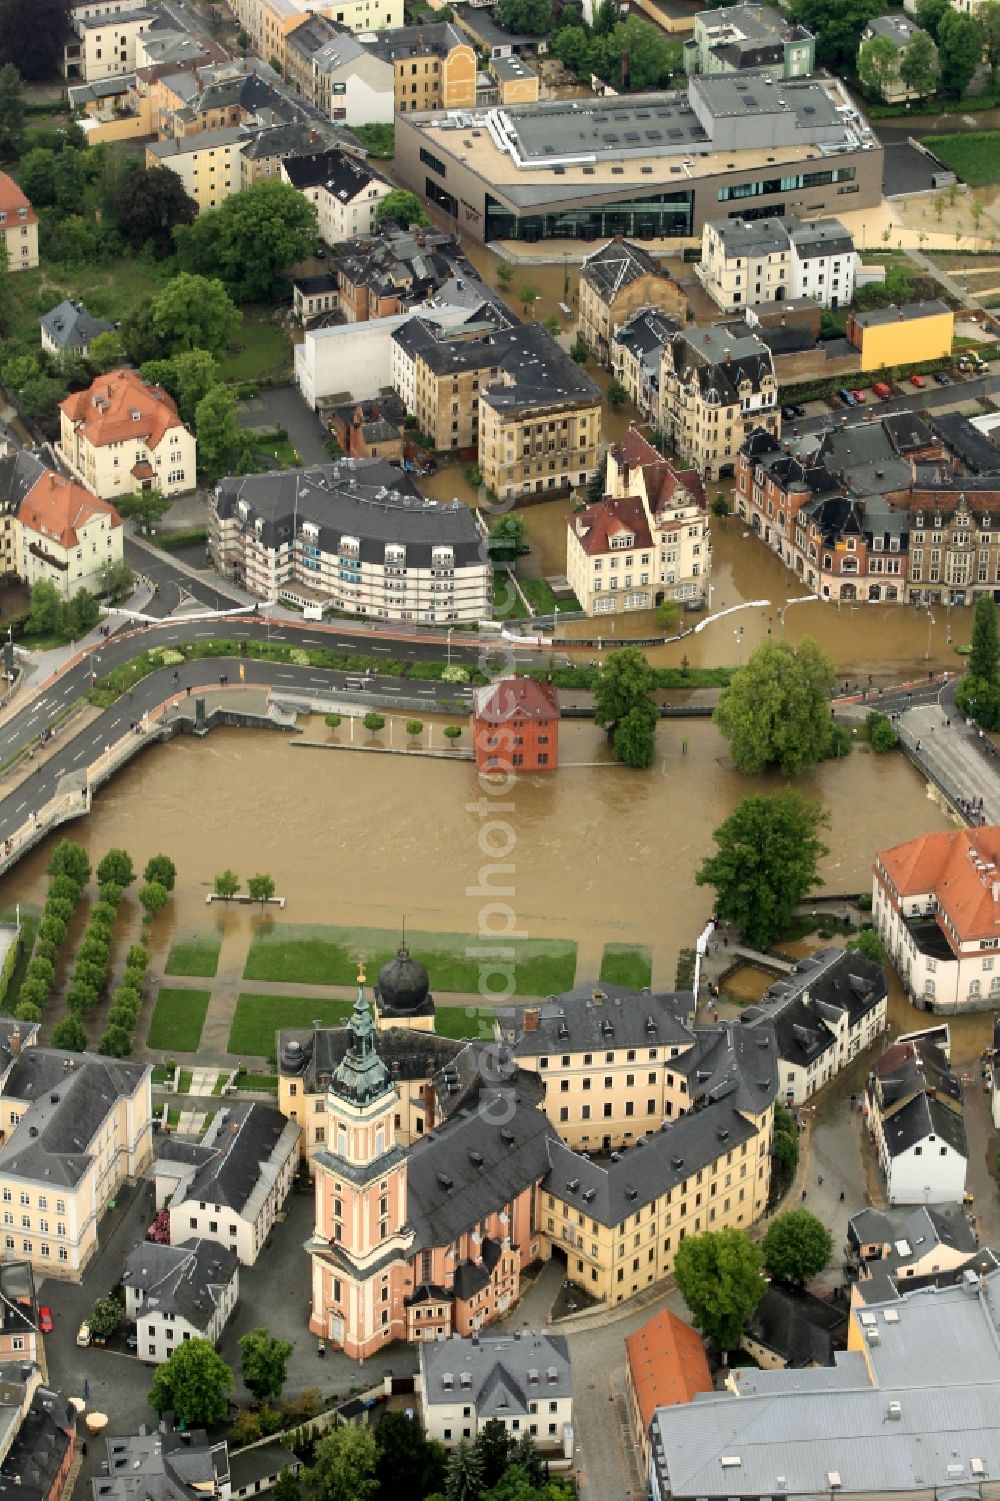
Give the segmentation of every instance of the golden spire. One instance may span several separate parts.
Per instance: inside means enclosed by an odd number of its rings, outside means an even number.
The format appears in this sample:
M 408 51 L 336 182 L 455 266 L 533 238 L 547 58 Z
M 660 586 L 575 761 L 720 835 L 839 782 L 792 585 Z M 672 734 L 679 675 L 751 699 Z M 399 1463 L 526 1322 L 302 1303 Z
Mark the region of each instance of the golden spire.
M 357 978 L 357 982 L 360 986 L 364 986 L 366 982 L 365 964 L 364 960 L 359 960 L 359 965 Z

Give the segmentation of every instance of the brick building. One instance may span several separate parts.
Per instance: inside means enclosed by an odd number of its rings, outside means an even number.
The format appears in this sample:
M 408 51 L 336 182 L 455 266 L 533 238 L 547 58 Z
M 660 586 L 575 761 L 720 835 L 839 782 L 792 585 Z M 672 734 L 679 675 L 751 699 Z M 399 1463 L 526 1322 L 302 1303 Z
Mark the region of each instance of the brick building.
M 506 677 L 475 691 L 473 699 L 473 734 L 477 771 L 555 771 L 558 765 L 559 707 L 558 697 L 554 688 L 528 678 Z

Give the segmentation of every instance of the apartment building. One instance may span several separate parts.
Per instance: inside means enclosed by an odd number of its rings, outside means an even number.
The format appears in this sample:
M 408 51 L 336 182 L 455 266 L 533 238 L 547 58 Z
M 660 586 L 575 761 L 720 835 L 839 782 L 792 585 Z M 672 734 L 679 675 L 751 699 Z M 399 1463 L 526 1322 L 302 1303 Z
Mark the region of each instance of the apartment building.
M 72 1492 L 71 1477 L 76 1475 L 78 1410 L 73 1400 L 45 1385 L 42 1368 L 38 1363 L 21 1358 L 0 1364 L 0 1488 L 9 1501 L 60 1501 Z
M 932 55 L 936 61 L 937 49 L 929 35 L 906 16 L 897 14 L 877 16 L 867 22 L 862 31 L 859 49 L 859 61 L 866 44 L 876 38 L 884 38 L 890 41 L 897 51 L 894 67 L 885 70 L 878 93 L 884 103 L 907 104 L 911 101 L 926 97 L 927 90 L 922 93 L 914 89 L 901 77 L 901 69 L 906 53 L 918 34 L 931 41 Z
M 146 145 L 146 168 L 161 167 L 174 172 L 180 179 L 185 191 L 197 204 L 200 212 L 217 206 L 242 187 L 241 151 L 249 139 L 247 130 L 240 124 L 221 129 L 200 131 L 192 135 L 152 142 Z
M 866 1094 L 866 1122 L 885 1182 L 885 1194 L 889 1205 L 963 1203 L 968 1156 L 963 1114 L 962 1087 L 941 1050 L 925 1039 L 895 1042 L 874 1064 L 868 1080 Z
M 904 1297 L 909 1289 L 931 1286 L 950 1286 L 961 1280 L 966 1269 L 975 1269 L 980 1276 L 1000 1265 L 994 1252 L 979 1247 L 977 1233 L 960 1203 L 945 1203 L 934 1205 L 905 1206 L 880 1210 L 868 1206 L 848 1220 L 847 1243 L 848 1255 L 858 1275 L 851 1296 L 852 1306 L 886 1301 L 893 1296 Z
M 513 1335 L 455 1339 L 420 1345 L 416 1385 L 426 1436 L 452 1449 L 463 1440 L 474 1442 L 487 1422 L 499 1422 L 513 1442 L 526 1433 L 541 1456 L 572 1458 L 573 1449 L 573 1382 L 568 1343 L 564 1335 L 517 1331 Z
M 159 1496 L 165 1501 L 189 1501 L 210 1495 L 220 1501 L 236 1501 L 237 1492 L 232 1482 L 226 1439 L 210 1442 L 204 1430 L 175 1427 L 170 1414 L 154 1425 L 142 1424 L 138 1435 L 105 1437 L 104 1444 L 105 1457 L 86 1494 L 94 1501 L 130 1501 L 136 1488 L 141 1487 L 144 1494 Z M 295 1473 L 299 1464 L 297 1460 L 290 1468 Z M 274 1481 L 265 1477 L 268 1489 Z M 261 1467 L 254 1466 L 259 1478 Z
M 655 428 L 660 428 L 660 400 L 659 381 L 663 346 L 680 329 L 680 323 L 657 311 L 642 310 L 632 315 L 613 335 L 610 356 L 612 372 L 624 387 L 643 418 Z
M 815 68 L 815 38 L 804 26 L 789 21 L 779 9 L 761 5 L 741 4 L 695 13 L 694 36 L 683 45 L 684 70 L 690 75 L 728 74 L 748 71 L 766 76 L 768 81 L 801 78 L 813 73 Z
M 551 684 L 535 682 L 532 678 L 508 676 L 473 690 L 472 731 L 477 770 L 481 772 L 530 773 L 558 770 L 558 754 L 560 707 L 557 692 Z
M 135 1245 L 126 1258 L 122 1282 L 125 1292 L 125 1317 L 135 1328 L 137 1340 L 136 1355 L 143 1362 L 161 1365 L 187 1340 L 198 1338 L 217 1344 L 237 1303 L 239 1284 L 239 1262 L 234 1252 L 213 1241 L 194 1237 L 177 1244 L 159 1244 L 145 1240 Z
M 329 246 L 352 238 L 370 236 L 375 230 L 379 203 L 393 190 L 388 180 L 350 153 L 335 148 L 323 152 L 284 159 L 280 169 L 282 178 L 315 205 L 320 236 Z
M 78 1280 L 98 1248 L 98 1225 L 108 1205 L 125 1184 L 135 1182 L 152 1160 L 152 1114 L 149 1066 L 131 1062 L 119 1062 L 89 1054 L 69 1054 L 55 1049 L 23 1046 L 16 1026 L 6 1037 L 0 1101 L 5 1136 L 0 1151 L 0 1196 L 4 1253 L 28 1262 L 36 1274 Z
M 337 279 L 338 309 L 346 323 L 362 322 L 397 315 L 441 289 L 448 280 L 454 278 L 460 286 L 463 279 L 475 280 L 477 276 L 462 263 L 460 245 L 454 236 L 431 228 L 402 230 L 390 222 L 379 226 L 377 235 L 339 244 L 330 259 L 331 273 Z
M 459 502 L 443 503 L 424 499 L 400 471 L 382 460 L 345 460 L 286 473 L 227 478 L 220 483 L 211 502 L 208 543 L 215 566 L 260 598 L 273 599 L 306 597 L 345 613 L 379 619 L 455 622 L 490 618 L 492 571 L 471 511 Z
M 39 261 L 38 238 L 38 218 L 31 204 L 19 187 L 8 174 L 0 172 L 0 232 L 6 252 L 6 271 L 15 272 L 37 268 Z
M 0 1262 L 0 1365 L 13 1361 L 39 1363 L 42 1359 L 43 1337 L 38 1327 L 38 1303 L 34 1274 L 30 1262 L 16 1259 Z
M 615 333 L 639 310 L 656 309 L 683 326 L 688 300 L 680 286 L 662 270 L 661 264 L 640 246 L 617 236 L 583 261 L 579 285 L 579 336 L 602 364 L 610 364 Z
M 18 506 L 14 546 L 17 558 L 17 573 L 29 588 L 40 579 L 52 583 L 66 601 L 83 588 L 94 594 L 103 592 L 107 567 L 123 560 L 124 523 L 113 505 L 95 498 L 85 487 L 46 468 Z
M 723 479 L 735 475 L 739 450 L 749 432 L 757 426 L 776 437 L 780 435 L 780 412 L 777 405 L 777 385 L 770 348 L 744 324 L 727 326 L 689 327 L 678 333 L 663 347 L 660 380 L 661 427 L 680 454 L 700 471 L 704 480 Z
M 512 317 L 498 326 L 499 318 L 491 315 L 455 329 L 443 328 L 423 317 L 411 318 L 391 335 L 393 386 L 408 413 L 416 417 L 419 430 L 430 438 L 435 448 L 457 450 L 478 449 L 480 433 L 480 397 L 489 384 L 499 380 L 504 361 L 509 357 L 511 339 L 507 336 L 515 321 Z
M 444 109 L 467 109 L 475 106 L 477 65 L 475 50 L 450 21 L 404 27 L 401 16 L 398 23 L 390 23 L 370 35 L 365 27 L 365 45 L 370 54 L 394 66 L 394 104 L 397 113 Z
M 395 65 L 373 54 L 367 46 L 323 15 L 315 14 L 298 26 L 287 38 L 286 78 L 296 93 L 307 100 L 330 119 L 352 125 L 371 123 L 392 123 L 395 106 Z
M 933 300 L 887 307 L 866 312 L 852 312 L 847 319 L 846 339 L 861 352 L 861 369 L 865 372 L 939 359 L 951 355 L 954 333 L 954 312 L 942 300 Z
M 835 218 L 804 223 L 796 218 L 769 218 L 758 220 L 720 219 L 705 223 L 702 234 L 702 259 L 696 270 L 702 285 L 724 311 L 737 312 L 743 309 L 808 296 L 826 307 L 848 306 L 852 299 L 858 258 L 851 235 Z
M 156 9 L 121 3 L 116 0 L 95 0 L 95 2 L 72 6 L 69 13 L 70 37 L 65 46 L 63 70 L 65 78 L 82 80 L 88 83 L 133 73 L 137 65 L 137 40 L 151 29 L 159 17 Z
M 155 488 L 166 497 L 194 489 L 196 480 L 196 440 L 180 419 L 174 400 L 161 388 L 144 381 L 137 372 L 123 367 L 96 378 L 89 389 L 71 394 L 60 404 L 61 433 L 57 448 L 60 458 L 92 493 L 107 501 L 143 489 Z

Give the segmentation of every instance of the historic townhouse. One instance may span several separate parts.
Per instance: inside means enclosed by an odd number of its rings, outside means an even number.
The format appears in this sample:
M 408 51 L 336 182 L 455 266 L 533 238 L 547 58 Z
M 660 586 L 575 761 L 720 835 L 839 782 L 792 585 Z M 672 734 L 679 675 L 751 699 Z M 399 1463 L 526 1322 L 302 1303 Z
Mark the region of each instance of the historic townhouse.
M 680 329 L 678 322 L 657 311 L 643 310 L 631 316 L 613 335 L 610 354 L 612 373 L 624 386 L 643 419 L 657 429 L 661 427 L 660 408 L 660 371 L 663 347 Z
M 404 26 L 399 22 L 365 36 L 365 45 L 370 54 L 392 65 L 394 72 L 394 100 L 396 113 L 440 109 L 465 109 L 475 106 L 477 63 L 475 51 L 466 38 L 449 22 Z
M 924 485 L 919 474 L 908 497 L 911 532 L 909 594 L 914 603 L 971 605 L 981 593 L 1000 599 L 1000 474 L 978 476 L 949 474 L 947 479 Z
M 60 404 L 61 432 L 57 448 L 60 457 L 89 490 L 106 501 L 141 490 L 155 488 L 167 497 L 194 489 L 196 481 L 196 440 L 182 422 L 175 403 L 165 390 L 144 380 L 133 370 L 122 368 L 97 377 L 88 389 L 71 394 Z
M 284 159 L 280 167 L 282 179 L 298 190 L 316 207 L 319 235 L 328 246 L 354 237 L 370 235 L 375 230 L 379 205 L 392 189 L 388 180 L 350 153 L 337 147 L 323 152 Z
M 958 1203 L 963 1201 L 968 1155 L 963 1115 L 962 1086 L 941 1050 L 927 1039 L 899 1040 L 876 1061 L 869 1077 L 865 1099 L 866 1122 L 885 1181 L 885 1192 L 888 1205 Z
M 602 364 L 610 363 L 614 337 L 618 329 L 641 309 L 659 309 L 682 326 L 686 316 L 687 298 L 680 286 L 662 270 L 661 265 L 644 249 L 619 235 L 584 260 L 579 281 L 579 335 Z
M 706 481 L 735 475 L 739 448 L 748 434 L 758 425 L 777 438 L 780 433 L 780 412 L 777 405 L 777 387 L 770 348 L 743 324 L 731 326 L 690 327 L 677 333 L 663 348 L 660 381 L 661 426 L 681 456 L 697 467 Z
M 82 79 L 89 83 L 135 72 L 138 39 L 151 29 L 158 18 L 157 10 L 136 5 L 109 3 L 105 0 L 87 0 L 85 4 L 74 5 L 69 12 L 70 39 L 64 49 L 64 74 L 67 79 Z
M 42 460 L 49 455 L 21 449 L 0 460 L 0 567 L 5 575 L 21 578 L 29 587 L 40 578 L 54 584 L 62 598 L 67 600 L 83 588 L 95 594 L 103 590 L 106 567 L 123 559 L 123 522 L 113 506 L 98 499 L 82 486 L 50 467 Z
M 30 202 L 12 178 L 0 171 L 0 241 L 6 249 L 6 272 L 13 272 L 34 269 L 38 267 L 38 218 Z
M 831 218 L 805 222 L 791 216 L 759 220 L 719 219 L 705 224 L 702 237 L 702 259 L 696 269 L 703 286 L 724 311 L 731 312 L 805 296 L 825 307 L 848 307 L 853 297 L 856 268 L 859 262 L 852 237 L 839 221 Z

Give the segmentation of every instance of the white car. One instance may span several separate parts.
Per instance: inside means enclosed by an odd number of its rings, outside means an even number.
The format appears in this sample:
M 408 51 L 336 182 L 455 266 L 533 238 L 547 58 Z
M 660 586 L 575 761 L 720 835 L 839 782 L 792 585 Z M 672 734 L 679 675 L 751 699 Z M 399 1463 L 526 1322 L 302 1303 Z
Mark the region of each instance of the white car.
M 84 1320 L 79 1329 L 76 1338 L 76 1344 L 82 1347 L 89 1346 L 91 1342 L 91 1331 L 88 1323 Z

